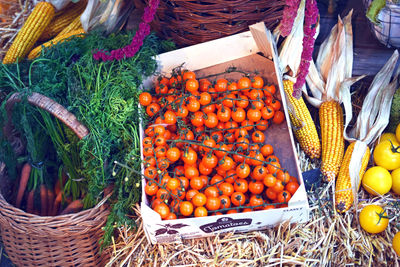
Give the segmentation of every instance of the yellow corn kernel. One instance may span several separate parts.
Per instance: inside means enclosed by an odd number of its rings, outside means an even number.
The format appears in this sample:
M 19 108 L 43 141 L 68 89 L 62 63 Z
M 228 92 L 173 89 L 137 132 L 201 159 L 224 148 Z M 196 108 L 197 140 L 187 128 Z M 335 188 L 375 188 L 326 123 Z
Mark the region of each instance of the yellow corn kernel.
M 23 59 L 33 46 L 46 27 L 47 27 L 54 16 L 55 12 L 53 5 L 47 2 L 39 2 L 35 7 L 18 33 L 16 37 L 11 46 L 7 52 L 3 60 L 3 64 L 7 64 L 14 63 L 18 60 Z
M 328 181 L 333 181 L 336 177 L 339 171 L 340 166 L 342 161 L 344 152 L 343 123 L 343 112 L 341 107 L 339 103 L 335 101 L 327 101 L 322 103 L 319 110 L 319 114 L 321 130 L 322 154 L 322 158 L 321 171 Z
M 289 80 L 284 80 L 283 83 L 285 92 L 287 97 L 293 108 L 293 113 L 289 112 L 290 117 L 293 128 L 294 133 L 299 143 L 301 148 L 311 159 L 315 158 L 319 158 L 321 153 L 321 147 L 320 142 L 314 121 L 312 120 L 311 115 L 302 97 L 297 99 L 292 96 L 293 90 L 293 82 Z
M 39 38 L 40 41 L 48 40 L 55 37 L 78 17 L 82 14 L 86 6 L 87 1 L 82 0 L 76 3 L 72 3 L 64 8 L 58 12 L 49 25 L 42 34 Z
M 63 41 L 67 41 L 66 39 L 73 37 L 80 37 L 80 38 L 84 37 L 85 31 L 82 29 L 77 29 L 79 30 L 72 31 L 64 35 L 57 36 L 57 37 L 47 42 L 42 44 L 43 45 L 38 46 L 31 51 L 28 56 L 28 59 L 32 60 L 40 55 L 43 47 L 49 47 Z
M 354 151 L 355 142 L 352 142 L 348 147 L 344 156 L 340 169 L 336 183 L 335 198 L 336 210 L 341 213 L 345 212 L 350 209 L 350 208 L 353 203 L 353 195 L 350 177 L 349 172 L 349 166 L 353 149 Z M 367 146 L 367 149 L 362 158 L 360 173 L 359 172 L 360 180 L 357 188 L 359 189 L 361 183 L 361 179 L 363 176 L 367 167 L 370 156 L 370 150 Z
M 82 25 L 81 23 L 80 16 L 79 16 L 74 20 L 65 28 L 54 38 L 56 38 L 60 36 L 64 35 L 76 30 L 81 29 L 82 29 Z

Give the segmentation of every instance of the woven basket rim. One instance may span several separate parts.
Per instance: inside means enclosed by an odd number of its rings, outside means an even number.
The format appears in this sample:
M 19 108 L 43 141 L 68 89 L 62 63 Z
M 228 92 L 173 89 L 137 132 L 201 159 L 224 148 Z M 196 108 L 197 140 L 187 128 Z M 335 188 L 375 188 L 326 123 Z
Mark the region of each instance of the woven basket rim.
M 44 232 L 51 231 L 53 236 L 62 236 L 67 233 L 72 234 L 82 234 L 86 232 L 91 231 L 100 227 L 100 224 L 96 222 L 98 219 L 102 220 L 103 214 L 108 212 L 106 202 L 110 196 L 107 196 L 100 201 L 95 207 L 71 214 L 51 216 L 42 216 L 29 213 L 15 207 L 5 200 L 0 191 L 0 225 L 5 223 L 13 227 L 13 229 L 21 233 L 36 233 L 41 235 Z M 89 220 L 94 220 L 94 223 L 90 224 L 84 224 L 84 222 Z M 28 228 L 24 226 L 28 224 Z

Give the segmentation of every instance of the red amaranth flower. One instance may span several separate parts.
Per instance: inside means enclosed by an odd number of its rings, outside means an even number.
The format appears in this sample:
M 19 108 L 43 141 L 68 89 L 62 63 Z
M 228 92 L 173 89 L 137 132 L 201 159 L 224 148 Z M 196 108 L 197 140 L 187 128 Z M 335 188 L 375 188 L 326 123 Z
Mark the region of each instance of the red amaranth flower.
M 159 0 L 150 0 L 148 7 L 145 8 L 142 17 L 142 21 L 139 25 L 139 27 L 135 35 L 132 40 L 131 44 L 119 49 L 113 50 L 109 52 L 100 49 L 96 49 L 92 57 L 96 60 L 110 61 L 111 60 L 121 60 L 121 59 L 133 57 L 143 44 L 144 39 L 150 32 L 150 28 L 149 24 L 153 19 L 159 4 Z
M 294 85 L 293 94 L 294 97 L 299 98 L 301 95 L 301 89 L 305 82 L 306 76 L 308 75 L 310 63 L 312 57 L 314 46 L 315 41 L 314 37 L 316 32 L 316 26 L 318 18 L 318 9 L 316 0 L 306 0 L 305 10 L 304 27 L 303 47 L 299 69 L 296 81 Z
M 281 26 L 280 31 L 281 29 L 281 34 L 284 38 L 285 37 L 289 35 L 292 29 L 294 21 L 297 15 L 297 11 L 301 0 L 286 0 L 285 6 L 283 12 Z

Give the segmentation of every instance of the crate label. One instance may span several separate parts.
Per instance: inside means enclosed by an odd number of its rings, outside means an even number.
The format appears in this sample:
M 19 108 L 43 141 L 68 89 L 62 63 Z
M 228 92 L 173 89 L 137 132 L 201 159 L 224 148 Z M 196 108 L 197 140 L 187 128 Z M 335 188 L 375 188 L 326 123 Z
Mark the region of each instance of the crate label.
M 228 217 L 223 217 L 219 219 L 216 222 L 210 223 L 200 226 L 200 229 L 206 233 L 209 233 L 226 229 L 242 226 L 246 226 L 251 224 L 252 220 L 251 218 L 241 219 L 235 219 Z
M 291 208 L 283 210 L 284 213 L 298 211 L 305 209 L 303 207 L 299 207 L 297 208 Z
M 179 229 L 189 226 L 189 225 L 181 223 L 176 223 L 178 224 L 164 224 L 159 226 L 163 226 L 155 231 L 155 236 L 166 235 L 174 235 L 179 233 Z

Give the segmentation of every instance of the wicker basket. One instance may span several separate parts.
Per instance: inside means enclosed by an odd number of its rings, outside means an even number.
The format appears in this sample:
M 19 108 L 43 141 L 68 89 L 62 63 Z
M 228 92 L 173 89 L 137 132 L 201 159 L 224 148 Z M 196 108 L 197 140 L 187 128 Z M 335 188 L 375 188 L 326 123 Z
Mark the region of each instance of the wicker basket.
M 155 17 L 152 23 L 153 30 L 166 39 L 171 39 L 180 47 L 191 45 L 227 36 L 244 31 L 248 31 L 248 26 L 263 20 L 268 28 L 272 28 L 278 24 L 281 18 L 285 1 L 283 0 L 270 1 L 262 0 L 208 0 L 204 1 L 194 0 L 161 0 Z M 134 0 L 135 6 L 139 8 L 143 8 L 148 4 L 149 0 Z
M 385 7 L 380 11 L 377 17 L 377 21 L 379 22 L 379 25 L 375 25 L 370 21 L 368 21 L 369 25 L 374 36 L 383 44 L 387 47 L 392 48 L 390 47 L 400 48 L 400 4 L 393 4 L 387 3 Z M 372 0 L 363 0 L 365 12 L 367 12 Z
M 103 266 L 106 260 L 105 253 L 99 254 L 99 241 L 103 234 L 102 228 L 105 224 L 109 211 L 105 204 L 105 199 L 99 203 L 96 207 L 73 214 L 43 217 L 27 213 L 9 204 L 3 196 L 8 191 L 3 189 L 0 194 L 0 225 L 1 237 L 8 255 L 12 262 L 18 266 Z M 81 124 L 74 115 L 70 113 L 63 107 L 51 99 L 37 93 L 34 93 L 28 97 L 28 102 L 52 114 L 73 130 L 78 137 L 82 138 L 89 133 L 86 127 Z M 13 132 L 11 122 L 11 114 L 14 103 L 21 101 L 21 95 L 16 93 L 7 100 L 6 107 L 8 114 L 8 122 L 4 130 L 7 134 Z M 0 175 L 0 183 L 3 187 L 7 180 L 4 175 Z

